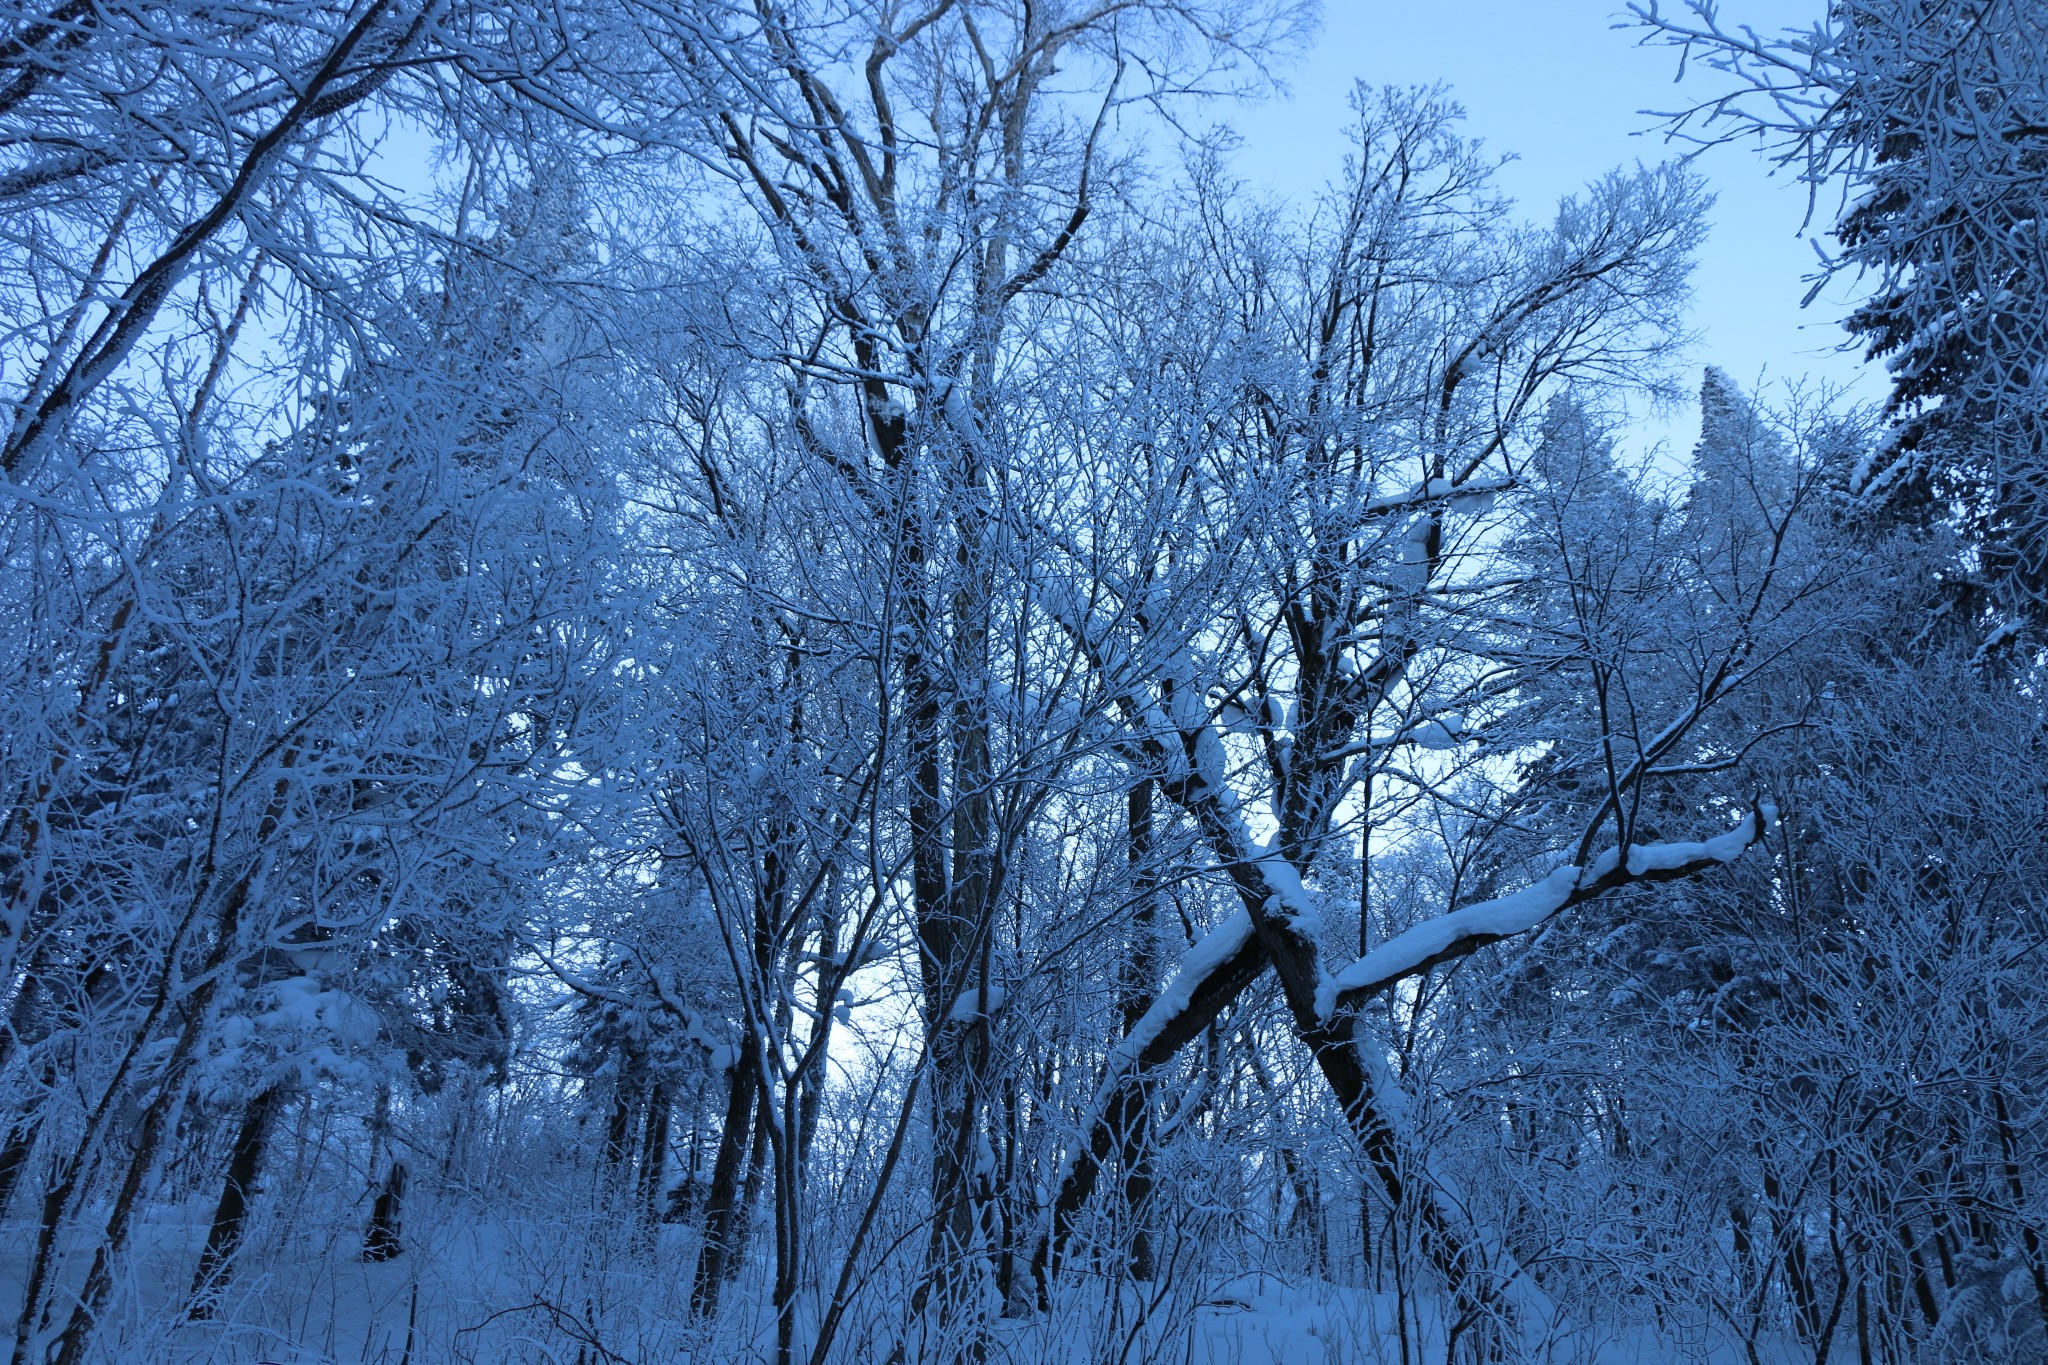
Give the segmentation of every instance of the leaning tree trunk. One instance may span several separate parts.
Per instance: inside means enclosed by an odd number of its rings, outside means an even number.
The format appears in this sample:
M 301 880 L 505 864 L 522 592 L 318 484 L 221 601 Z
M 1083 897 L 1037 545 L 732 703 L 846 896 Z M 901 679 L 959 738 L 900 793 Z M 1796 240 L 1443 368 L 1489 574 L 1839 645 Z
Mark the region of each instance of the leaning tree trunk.
M 212 1317 L 243 1238 L 248 1210 L 275 1118 L 284 1105 L 285 1093 L 282 1086 L 272 1086 L 250 1100 L 244 1109 L 231 1152 L 228 1169 L 191 1287 L 189 1314 L 195 1320 Z
M 1235 951 L 1208 964 L 1200 979 L 1182 981 L 1183 1004 L 1149 1030 L 1141 1046 L 1123 1046 L 1114 1051 L 1097 1088 L 1106 1100 L 1084 1122 L 1084 1137 L 1064 1169 L 1051 1211 L 1049 1229 L 1040 1241 L 1033 1259 L 1042 1304 L 1048 1303 L 1052 1279 L 1059 1273 L 1085 1205 L 1093 1193 L 1103 1167 L 1133 1124 L 1129 1110 L 1142 1103 L 1147 1079 L 1166 1066 L 1188 1043 L 1203 1035 L 1270 965 L 1264 945 L 1255 937 L 1248 937 Z
M 693 1314 L 715 1316 L 728 1265 L 735 1253 L 742 1170 L 747 1160 L 760 1079 L 758 1050 L 749 1043 L 742 1046 L 732 1071 L 726 1114 L 704 1208 L 701 1245 L 695 1269 L 691 1304 Z

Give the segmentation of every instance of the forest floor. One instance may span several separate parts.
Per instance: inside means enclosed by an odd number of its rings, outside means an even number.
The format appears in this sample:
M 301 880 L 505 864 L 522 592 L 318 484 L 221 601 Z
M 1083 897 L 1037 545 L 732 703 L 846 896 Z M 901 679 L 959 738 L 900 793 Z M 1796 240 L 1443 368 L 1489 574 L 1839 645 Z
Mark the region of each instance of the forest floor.
M 524 1222 L 482 1217 L 466 1200 L 422 1201 L 405 1223 L 405 1254 L 377 1265 L 360 1259 L 359 1218 L 270 1219 L 255 1226 L 239 1271 L 210 1321 L 190 1321 L 181 1310 L 211 1210 L 197 1198 L 157 1210 L 138 1230 L 137 1251 L 112 1305 L 94 1359 L 110 1365 L 537 1365 L 636 1365 L 660 1360 L 711 1363 L 769 1360 L 773 1325 L 755 1273 L 743 1274 L 715 1322 L 692 1321 L 688 1308 L 697 1237 L 681 1225 L 619 1235 L 602 1220 L 540 1216 Z M 1061 1314 L 999 1322 L 990 1359 L 1026 1365 L 1433 1365 L 1445 1359 L 1442 1325 L 1428 1297 L 1372 1293 L 1299 1274 L 1253 1271 L 1128 1291 Z M 1744 1356 L 1734 1343 L 1677 1342 L 1639 1330 L 1593 1337 L 1580 1330 L 1529 1356 L 1556 1365 L 1734 1364 Z M 838 1360 L 882 1360 L 901 1294 L 880 1286 L 841 1336 Z M 0 1311 L 15 1313 L 34 1226 L 17 1218 L 0 1225 Z

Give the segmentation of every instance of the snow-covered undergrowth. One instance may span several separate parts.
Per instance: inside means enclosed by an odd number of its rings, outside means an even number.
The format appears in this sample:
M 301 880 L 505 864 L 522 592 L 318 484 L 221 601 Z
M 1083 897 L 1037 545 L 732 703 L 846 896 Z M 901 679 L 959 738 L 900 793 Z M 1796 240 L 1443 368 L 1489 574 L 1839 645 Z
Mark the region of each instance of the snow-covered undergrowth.
M 138 1253 L 118 1292 L 95 1361 L 193 1365 L 564 1365 L 568 1362 L 732 1362 L 767 1359 L 774 1332 L 758 1275 L 742 1278 L 715 1323 L 692 1319 L 688 1302 L 697 1237 L 675 1224 L 647 1232 L 592 1208 L 534 1209 L 528 1217 L 487 1210 L 455 1191 L 421 1199 L 400 1258 L 365 1264 L 353 1226 L 270 1217 L 254 1232 L 243 1274 L 221 1298 L 214 1318 L 195 1322 L 185 1315 L 187 1276 L 205 1235 L 208 1208 L 196 1200 L 155 1210 L 138 1235 Z M 1302 1269 L 1198 1273 L 1150 1284 L 1092 1285 L 1038 1315 L 1001 1320 L 990 1342 L 990 1359 L 1049 1365 L 1432 1365 L 1445 1359 L 1445 1319 L 1436 1294 L 1338 1285 Z M 1561 1365 L 1651 1365 L 1652 1361 L 1734 1365 L 1745 1358 L 1738 1344 L 1668 1336 L 1642 1327 L 1604 1330 L 1584 1326 L 1530 1341 L 1510 1358 Z M 0 1264 L 0 1294 L 17 1295 L 29 1229 L 17 1221 L 0 1228 L 9 1250 Z M 878 1314 L 834 1360 L 881 1361 L 893 1345 Z M 1761 1359 L 1772 1365 L 1801 1358 L 1789 1343 L 1766 1343 Z

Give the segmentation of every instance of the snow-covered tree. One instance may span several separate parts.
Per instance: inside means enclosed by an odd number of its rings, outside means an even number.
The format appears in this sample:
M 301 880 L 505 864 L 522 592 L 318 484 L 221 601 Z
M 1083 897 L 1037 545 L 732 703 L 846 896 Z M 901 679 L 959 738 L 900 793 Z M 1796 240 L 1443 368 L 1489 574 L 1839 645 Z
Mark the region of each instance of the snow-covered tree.
M 1679 119 L 1679 128 L 1712 137 L 1758 133 L 1825 201 L 1839 196 L 1838 251 L 1822 275 L 1852 277 L 1867 296 L 1845 325 L 1890 372 L 1891 439 L 1870 451 L 1851 479 L 1857 496 L 1911 515 L 1929 499 L 1971 528 L 1990 609 L 2010 620 L 2036 617 L 2048 574 L 2048 385 L 2040 361 L 2048 342 L 2048 45 L 2036 5 L 2019 0 L 1836 0 L 1810 29 L 1770 37 L 1727 23 L 1709 0 L 1689 0 L 1685 18 L 1664 14 L 1655 3 L 1630 7 L 1654 35 L 1733 78 L 1735 89 L 1709 98 Z

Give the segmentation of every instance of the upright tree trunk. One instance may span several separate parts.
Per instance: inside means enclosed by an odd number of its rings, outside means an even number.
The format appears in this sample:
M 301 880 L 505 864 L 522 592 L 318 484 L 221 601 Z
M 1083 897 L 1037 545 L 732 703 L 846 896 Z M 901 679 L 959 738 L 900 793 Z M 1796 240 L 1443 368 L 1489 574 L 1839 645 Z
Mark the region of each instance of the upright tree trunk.
M 775 1263 L 771 1299 L 776 1321 L 774 1365 L 792 1365 L 794 1358 L 797 1296 L 801 1266 L 802 1204 L 802 1172 L 798 1146 L 784 1126 L 774 1123 L 767 1108 L 778 1101 L 773 1086 L 764 1084 L 761 1138 L 766 1139 L 773 1164 L 773 1218 L 775 1242 Z M 787 1084 L 779 1097 L 784 1115 L 798 1108 L 798 1097 Z
M 409 1179 L 409 1170 L 405 1161 L 394 1154 L 374 1202 L 360 1258 L 367 1263 L 381 1263 L 399 1257 L 405 1251 L 402 1239 L 403 1202 Z
M 1156 919 L 1157 875 L 1151 859 L 1153 836 L 1153 782 L 1147 777 L 1133 784 L 1127 796 L 1127 852 L 1132 900 L 1131 939 L 1122 964 L 1119 1012 L 1123 1035 L 1128 1036 L 1153 1003 L 1160 969 Z M 1148 1209 L 1155 1182 L 1151 1146 L 1151 1098 L 1141 1080 L 1130 1103 L 1120 1110 L 1125 1122 L 1117 1139 L 1123 1172 L 1123 1192 L 1130 1232 L 1129 1270 L 1134 1280 L 1151 1281 L 1156 1272 Z
M 628 1163 L 633 1146 L 634 1085 L 637 1075 L 630 1054 L 622 1054 L 607 1116 L 602 1160 L 608 1180 L 615 1180 L 619 1172 Z
M 1937 1326 L 1942 1316 L 1942 1306 L 1935 1293 L 1925 1258 L 1914 1235 L 1910 1217 L 1900 1217 L 1896 1224 L 1897 1235 L 1907 1255 L 1910 1279 L 1915 1299 L 1926 1325 L 1930 1328 Z
M 1321 1186 L 1318 1171 L 1292 1148 L 1284 1146 L 1278 1151 L 1290 1204 L 1285 1230 L 1289 1236 L 1299 1238 L 1308 1253 L 1314 1273 L 1321 1275 L 1327 1271 L 1328 1251 L 1327 1230 L 1321 1200 Z
M 819 994 L 814 1004 L 817 1014 L 817 1060 L 804 1075 L 797 1111 L 797 1167 L 807 1172 L 829 1069 L 829 1048 L 837 1001 L 829 997 L 824 988 L 830 979 L 836 979 L 836 973 L 825 965 L 837 960 L 840 911 L 838 869 L 834 866 L 828 870 L 818 937 Z
M 770 1159 L 773 1153 L 773 1083 L 764 1078 L 756 1086 L 756 1113 L 747 1162 L 746 1175 L 733 1217 L 729 1249 L 724 1269 L 727 1282 L 736 1279 L 744 1264 L 763 1185 L 767 1178 Z
M 639 1183 L 639 1204 L 643 1221 L 650 1226 L 657 1222 L 667 1157 L 670 1120 L 670 1104 L 668 1086 L 656 1081 L 648 1089 Z
M 1821 1330 L 1823 1313 L 1813 1281 L 1802 1222 L 1786 1203 L 1782 1187 L 1768 1161 L 1766 1153 L 1759 1152 L 1760 1157 L 1766 1157 L 1762 1170 L 1762 1186 L 1771 1218 L 1773 1235 L 1778 1244 L 1779 1258 L 1799 1329 L 1806 1340 L 1814 1340 Z
M 272 1086 L 250 1100 L 244 1109 L 231 1152 L 228 1169 L 192 1284 L 189 1315 L 196 1320 L 211 1317 L 243 1237 L 245 1222 L 271 1129 L 285 1099 L 283 1086 Z
M 932 1211 L 922 1279 L 913 1295 L 913 1310 L 921 1316 L 937 1301 L 937 1330 L 945 1335 L 979 1297 L 974 1286 L 978 1219 L 972 1177 L 979 1136 L 978 1114 L 987 1029 L 981 1019 L 955 1019 L 955 1006 L 967 991 L 978 988 L 974 966 L 983 945 L 989 803 L 985 789 L 968 798 L 963 791 L 987 786 L 987 733 L 955 712 L 952 730 L 954 808 L 949 837 L 942 821 L 939 678 L 927 676 L 917 681 L 911 728 L 917 753 L 912 803 L 913 863 L 926 1028 L 930 1043 L 933 1148 L 929 1192 Z M 949 843 L 955 856 L 949 870 L 943 856 Z M 972 644 L 956 644 L 956 654 L 973 652 Z

